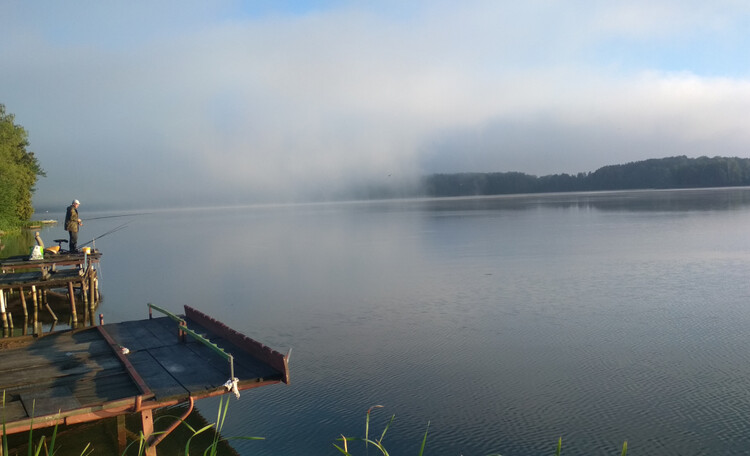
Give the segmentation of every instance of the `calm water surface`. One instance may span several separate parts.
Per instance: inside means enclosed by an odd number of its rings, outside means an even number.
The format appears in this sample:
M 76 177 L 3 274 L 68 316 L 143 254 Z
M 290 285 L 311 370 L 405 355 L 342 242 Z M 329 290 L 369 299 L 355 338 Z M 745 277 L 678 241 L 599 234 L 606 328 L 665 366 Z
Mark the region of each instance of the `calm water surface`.
M 242 455 L 339 454 L 332 445 L 340 435 L 363 436 L 366 410 L 377 403 L 385 407 L 373 412 L 371 426 L 378 434 L 392 413 L 397 417 L 384 442 L 392 454 L 416 454 L 429 421 L 426 455 L 552 455 L 558 437 L 563 436 L 563 454 L 617 454 L 626 439 L 632 455 L 750 454 L 750 189 L 630 192 L 183 210 L 87 221 L 80 236 L 83 241 L 129 221 L 128 227 L 96 242 L 103 255 L 100 273 L 104 300 L 101 310 L 109 322 L 147 317 L 147 301 L 180 313 L 184 303 L 196 307 L 280 351 L 292 348 L 291 383 L 244 392 L 240 400 L 231 402 L 225 436 L 264 436 L 264 441 L 239 442 L 235 446 Z M 205 417 L 215 417 L 217 402 L 212 399 L 198 403 Z M 44 231 L 46 243 L 64 233 L 58 228 Z M 108 215 L 88 213 L 81 207 L 82 218 Z

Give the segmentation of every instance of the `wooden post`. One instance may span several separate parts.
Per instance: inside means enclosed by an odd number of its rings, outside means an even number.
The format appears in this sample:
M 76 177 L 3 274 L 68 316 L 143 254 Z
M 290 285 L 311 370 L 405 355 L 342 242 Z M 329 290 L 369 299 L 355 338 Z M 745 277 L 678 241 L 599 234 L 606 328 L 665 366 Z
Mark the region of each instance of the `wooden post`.
M 13 320 L 11 312 L 8 312 L 7 314 L 9 325 L 10 332 L 10 336 L 12 337 L 14 332 L 14 327 Z
M 20 295 L 22 306 L 22 307 L 24 314 L 24 325 L 22 333 L 24 336 L 27 335 L 28 331 L 28 313 L 26 301 L 25 297 L 25 293 L 22 286 L 21 288 L 20 286 Z
M 48 300 L 48 292 L 47 290 L 43 290 L 42 292 L 44 305 L 52 317 L 55 323 L 58 319 L 51 307 Z
M 86 280 L 85 278 L 81 280 L 81 293 L 83 302 L 84 312 L 84 325 L 89 324 L 89 312 L 88 297 L 88 293 Z
M 95 287 L 95 280 L 96 270 L 92 269 L 89 279 L 89 287 L 90 297 L 89 301 L 90 309 L 91 327 L 95 325 L 96 296 Z
M 23 287 L 20 287 L 20 295 L 22 307 L 24 313 L 24 317 L 25 321 L 28 317 L 28 314 L 26 301 L 25 299 Z
M 148 442 L 149 438 L 153 433 L 153 419 L 152 410 L 142 410 L 141 414 L 143 433 L 145 441 Z M 147 446 L 145 452 L 145 456 L 156 456 L 156 446 Z
M 178 337 L 180 341 L 180 342 L 185 343 L 186 341 L 186 334 L 184 330 L 185 327 L 186 329 L 186 323 L 185 321 L 181 321 L 178 326 Z
M 126 437 L 127 433 L 125 415 L 118 415 L 116 418 L 117 427 L 118 449 L 118 454 L 124 454 L 126 449 L 127 441 Z
M 70 298 L 71 312 L 71 327 L 76 330 L 77 327 L 77 315 L 75 303 L 75 298 L 73 286 L 73 282 L 71 280 L 68 284 L 68 289 Z
M 39 334 L 38 317 L 38 303 L 37 290 L 35 285 L 31 285 L 32 292 L 32 296 L 34 309 L 33 320 L 34 334 Z
M 59 320 L 48 302 L 45 302 L 45 306 L 48 311 L 52 317 L 55 322 Z
M 9 337 L 8 330 L 8 323 L 6 311 L 5 290 L 0 290 L 0 309 L 1 317 L 3 321 L 3 337 Z

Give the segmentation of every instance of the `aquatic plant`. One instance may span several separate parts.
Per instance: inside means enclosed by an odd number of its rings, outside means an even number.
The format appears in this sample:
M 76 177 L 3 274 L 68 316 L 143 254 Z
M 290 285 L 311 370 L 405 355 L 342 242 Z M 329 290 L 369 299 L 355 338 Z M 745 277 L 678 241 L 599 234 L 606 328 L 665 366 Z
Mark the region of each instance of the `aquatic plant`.
M 220 445 L 231 440 L 263 440 L 263 437 L 222 437 L 221 434 L 227 415 L 230 396 L 220 398 L 218 413 L 216 423 L 211 423 L 198 429 L 190 425 L 185 419 L 169 415 L 163 415 L 156 420 L 175 418 L 190 431 L 190 436 L 185 443 L 184 456 L 190 456 L 193 439 L 207 431 L 214 429 L 214 435 L 210 444 L 205 448 L 197 452 L 205 456 L 217 456 L 222 451 Z M 56 448 L 58 425 L 54 425 L 51 437 L 42 435 L 38 442 L 34 443 L 34 416 L 35 402 L 33 402 L 30 426 L 28 433 L 28 440 L 25 453 L 29 456 L 53 456 L 57 452 Z M 122 452 L 121 456 L 133 454 L 133 449 L 138 456 L 145 455 L 150 441 L 140 430 L 137 437 L 128 443 Z M 2 403 L 2 450 L 0 454 L 5 455 L 10 455 L 8 441 L 8 437 L 6 433 L 6 419 L 5 412 L 6 394 L 3 390 Z M 89 442 L 81 451 L 80 456 L 89 456 L 94 454 L 95 450 Z M 163 434 L 161 431 L 156 431 L 149 438 Z
M 369 408 L 366 413 L 365 430 L 365 434 L 364 438 L 350 437 L 343 436 L 336 440 L 343 442 L 343 448 L 334 443 L 333 446 L 346 456 L 354 456 L 349 452 L 348 443 L 357 441 L 361 442 L 365 442 L 365 447 L 371 445 L 377 448 L 383 456 L 390 456 L 383 444 L 383 440 L 387 431 L 395 419 L 395 415 L 392 415 L 385 427 L 379 439 L 375 440 L 370 439 L 369 435 L 370 421 L 370 415 L 373 409 L 382 408 L 382 405 L 376 405 Z M 423 456 L 425 448 L 430 423 L 428 422 L 426 431 L 423 437 L 418 456 Z M 562 436 L 557 441 L 555 456 L 560 456 L 562 447 Z M 620 456 L 626 456 L 627 452 L 627 441 L 624 441 Z M 500 453 L 494 453 L 486 456 L 502 456 Z
M 52 437 L 51 435 L 48 447 L 46 438 L 43 434 L 35 448 L 33 440 L 33 427 L 35 411 L 35 400 L 32 403 L 32 409 L 30 427 L 28 438 L 27 456 L 37 456 L 41 455 L 44 449 L 44 456 L 50 456 L 55 454 L 55 445 L 57 438 L 58 425 L 54 425 Z M 3 434 L 2 439 L 2 454 L 9 455 L 9 451 L 7 439 L 6 428 L 5 405 L 6 401 L 6 392 L 3 390 L 2 401 L 2 430 Z M 89 456 L 94 450 L 90 449 L 90 445 L 87 445 L 82 451 L 81 456 Z
M 347 456 L 354 456 L 349 451 L 348 446 L 348 442 L 360 441 L 365 443 L 365 447 L 371 445 L 375 447 L 385 456 L 389 456 L 388 452 L 385 448 L 382 442 L 385 437 L 386 433 L 395 419 L 395 415 L 393 415 L 385 426 L 379 439 L 375 440 L 370 439 L 369 433 L 370 423 L 370 415 L 373 409 L 382 408 L 382 405 L 376 405 L 369 408 L 366 413 L 365 432 L 365 437 L 363 438 L 342 436 L 342 438 L 337 441 L 343 441 L 343 448 L 335 444 L 333 444 L 341 453 Z M 429 420 L 422 440 L 420 450 L 417 456 L 422 456 L 426 445 L 428 430 L 429 432 Z
M 212 441 L 200 454 L 207 456 L 218 456 L 220 443 L 232 440 L 263 440 L 263 437 L 222 437 L 221 433 L 227 416 L 230 397 L 225 396 L 220 398 L 216 422 L 197 429 L 183 419 L 169 415 L 162 416 L 157 419 L 175 418 L 190 431 L 191 435 L 185 443 L 184 454 L 190 456 L 190 447 L 194 438 L 212 429 L 214 433 Z M 333 446 L 342 454 L 346 456 L 355 456 L 349 450 L 349 442 L 364 442 L 366 450 L 368 446 L 373 446 L 384 456 L 391 456 L 382 442 L 395 419 L 395 414 L 391 416 L 377 439 L 370 438 L 370 419 L 372 411 L 384 406 L 376 405 L 369 408 L 366 413 L 364 437 L 342 437 L 336 441 L 343 442 L 341 447 L 334 442 Z M 31 422 L 26 453 L 29 456 L 53 456 L 56 452 L 57 433 L 58 425 L 54 425 L 53 432 L 48 441 L 46 436 L 42 435 L 35 446 L 33 439 L 33 430 L 35 401 L 32 406 Z M 149 442 L 143 432 L 139 431 L 138 438 L 130 442 L 120 456 L 126 456 L 131 448 L 137 447 L 137 455 L 141 456 L 145 454 Z M 6 394 L 3 390 L 2 401 L 2 455 L 10 455 L 6 431 L 5 407 L 6 399 Z M 418 456 L 424 456 L 430 423 L 429 420 L 419 449 Z M 89 442 L 81 451 L 81 456 L 89 456 L 94 454 L 94 449 Z M 562 446 L 562 436 L 557 440 L 554 456 L 561 456 Z M 627 440 L 623 444 L 620 456 L 627 456 Z M 494 453 L 486 456 L 502 456 L 500 453 Z M 156 431 L 151 436 L 159 435 L 163 433 Z
M 217 416 L 217 420 L 215 424 L 210 424 L 198 430 L 193 429 L 188 423 L 183 422 L 193 433 L 186 443 L 185 448 L 185 454 L 189 456 L 189 449 L 190 443 L 194 437 L 214 427 L 214 434 L 212 443 L 209 446 L 203 453 L 203 455 L 216 456 L 218 453 L 218 446 L 220 442 L 232 440 L 263 440 L 263 437 L 247 437 L 243 436 L 222 438 L 221 435 L 226 418 L 228 407 L 230 400 L 230 396 L 221 396 Z

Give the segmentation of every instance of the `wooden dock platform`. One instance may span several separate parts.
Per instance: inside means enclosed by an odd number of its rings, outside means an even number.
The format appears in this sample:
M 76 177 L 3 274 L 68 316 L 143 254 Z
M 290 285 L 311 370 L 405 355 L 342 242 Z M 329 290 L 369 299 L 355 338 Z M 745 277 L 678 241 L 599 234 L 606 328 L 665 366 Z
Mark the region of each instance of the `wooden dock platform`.
M 101 252 L 94 250 L 89 253 L 72 253 L 50 254 L 43 259 L 30 260 L 28 256 L 18 256 L 0 260 L 0 319 L 3 325 L 3 335 L 7 337 L 13 326 L 12 316 L 7 315 L 8 310 L 6 305 L 9 301 L 11 294 L 18 293 L 24 316 L 24 335 L 29 324 L 30 312 L 27 307 L 27 300 L 32 305 L 34 333 L 39 333 L 38 312 L 44 305 L 56 321 L 57 317 L 46 302 L 46 293 L 53 289 L 60 288 L 65 289 L 68 295 L 71 319 L 70 326 L 75 329 L 78 325 L 78 312 L 76 306 L 76 292 L 77 290 L 83 304 L 84 324 L 95 325 L 95 310 L 99 302 L 98 277 L 97 266 L 100 262 Z
M 76 267 L 80 268 L 88 263 L 93 264 L 99 264 L 102 253 L 97 250 L 92 250 L 90 254 L 86 254 L 82 252 L 74 253 L 47 254 L 44 259 L 34 260 L 30 260 L 27 255 L 20 256 L 16 256 L 0 259 L 0 272 L 5 273 L 11 273 L 20 270 L 54 270 L 59 267 Z
M 0 387 L 4 392 L 5 433 L 10 434 L 27 431 L 33 424 L 33 428 L 90 421 L 136 412 L 141 412 L 144 435 L 149 436 L 153 431 L 152 410 L 185 402 L 192 404 L 197 399 L 230 393 L 235 385 L 237 391 L 283 382 L 289 383 L 288 357 L 241 334 L 195 309 L 185 306 L 185 317 L 164 312 L 166 316 L 65 331 L 48 334 L 41 337 L 24 337 L 0 339 Z M 147 455 L 156 455 L 156 446 L 162 437 L 149 440 Z

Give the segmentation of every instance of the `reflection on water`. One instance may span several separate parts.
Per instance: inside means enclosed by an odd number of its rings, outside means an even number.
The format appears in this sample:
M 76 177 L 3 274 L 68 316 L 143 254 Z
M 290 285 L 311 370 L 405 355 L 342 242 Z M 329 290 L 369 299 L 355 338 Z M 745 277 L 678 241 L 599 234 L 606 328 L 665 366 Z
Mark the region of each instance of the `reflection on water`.
M 750 194 L 745 187 L 732 188 L 628 191 L 534 194 L 475 197 L 440 198 L 428 200 L 413 200 L 402 203 L 403 207 L 443 211 L 458 210 L 462 211 L 481 210 L 526 210 L 538 206 L 560 208 L 595 209 L 606 211 L 668 211 L 673 212 L 738 209 L 750 205 Z M 383 202 L 384 207 L 390 203 Z
M 386 405 L 373 414 L 373 428 L 397 415 L 385 441 L 392 453 L 416 454 L 428 420 L 431 424 L 427 452 L 432 455 L 485 454 L 523 455 L 551 453 L 561 434 L 567 454 L 611 454 L 627 439 L 634 455 L 740 454 L 750 447 L 750 435 L 743 417 L 750 413 L 750 367 L 746 334 L 750 319 L 747 303 L 750 293 L 749 189 L 716 190 L 565 194 L 184 210 L 133 216 L 127 228 L 96 243 L 103 253 L 100 275 L 105 320 L 145 318 L 147 301 L 179 312 L 183 304 L 194 306 L 281 351 L 292 346 L 291 385 L 260 388 L 231 403 L 225 431 L 231 435 L 261 435 L 266 441 L 235 444 L 241 454 L 328 454 L 339 435 L 363 435 L 365 411 L 374 404 Z M 100 218 L 84 225 L 83 237 L 108 230 L 123 222 Z M 204 410 L 216 410 L 214 399 L 197 404 Z M 50 230 L 43 233 L 45 241 L 61 234 Z
M 26 255 L 30 254 L 31 246 L 35 245 L 34 234 L 37 230 L 23 230 L 16 234 L 0 236 L 0 258 L 4 258 L 21 255 Z

